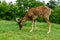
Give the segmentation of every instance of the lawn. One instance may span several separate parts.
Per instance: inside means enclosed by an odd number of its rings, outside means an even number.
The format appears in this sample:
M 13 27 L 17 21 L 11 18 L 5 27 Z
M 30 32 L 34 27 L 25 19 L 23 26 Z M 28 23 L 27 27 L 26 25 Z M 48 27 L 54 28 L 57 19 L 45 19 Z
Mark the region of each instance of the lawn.
M 31 28 L 31 21 L 29 21 L 25 22 L 25 23 L 22 30 L 19 30 L 18 24 L 14 21 L 12 21 L 0 20 L 0 40 L 60 40 L 60 24 L 57 24 L 51 23 L 52 25 L 51 33 L 47 34 L 48 29 L 47 25 L 48 27 L 47 23 L 41 22 L 36 22 L 36 25 L 34 26 L 36 26 L 34 31 L 33 32 L 29 32 Z

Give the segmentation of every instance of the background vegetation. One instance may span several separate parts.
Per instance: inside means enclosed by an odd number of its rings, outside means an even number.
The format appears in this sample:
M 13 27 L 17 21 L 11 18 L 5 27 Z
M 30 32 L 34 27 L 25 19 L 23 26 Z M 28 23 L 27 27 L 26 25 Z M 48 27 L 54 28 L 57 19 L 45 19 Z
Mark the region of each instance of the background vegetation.
M 27 13 L 28 9 L 33 8 L 31 7 L 43 6 L 41 5 L 46 6 L 47 6 L 51 8 L 52 10 L 53 8 L 53 11 L 50 17 L 50 21 L 56 23 L 60 23 L 60 0 L 55 1 L 57 0 L 51 0 L 47 3 L 43 2 L 45 1 L 42 2 L 34 0 L 16 0 L 16 3 L 14 5 L 12 2 L 8 3 L 4 2 L 6 1 L 1 2 L 0 0 L 0 19 L 7 20 L 15 20 L 15 18 L 19 17 L 20 18 L 25 17 L 23 16 Z M 41 18 L 37 18 L 37 21 L 44 22 L 42 21 L 46 21 Z

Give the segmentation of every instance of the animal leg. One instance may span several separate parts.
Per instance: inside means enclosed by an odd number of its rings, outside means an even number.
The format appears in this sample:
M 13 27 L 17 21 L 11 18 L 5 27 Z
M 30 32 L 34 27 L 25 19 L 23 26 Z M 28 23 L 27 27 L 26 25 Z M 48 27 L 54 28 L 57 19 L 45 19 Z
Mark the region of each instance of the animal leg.
M 34 30 L 35 26 L 35 20 L 33 18 L 32 23 L 32 27 L 30 31 L 31 32 Z
M 51 32 L 51 24 L 49 20 L 49 17 L 45 17 L 46 22 L 47 20 L 48 26 L 48 30 L 47 34 Z

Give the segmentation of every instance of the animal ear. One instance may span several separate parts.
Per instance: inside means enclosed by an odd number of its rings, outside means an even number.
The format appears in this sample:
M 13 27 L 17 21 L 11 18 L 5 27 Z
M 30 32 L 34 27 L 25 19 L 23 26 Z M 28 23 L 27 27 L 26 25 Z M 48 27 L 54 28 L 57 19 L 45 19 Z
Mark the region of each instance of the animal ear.
M 16 18 L 16 22 L 20 22 L 20 19 L 18 18 Z

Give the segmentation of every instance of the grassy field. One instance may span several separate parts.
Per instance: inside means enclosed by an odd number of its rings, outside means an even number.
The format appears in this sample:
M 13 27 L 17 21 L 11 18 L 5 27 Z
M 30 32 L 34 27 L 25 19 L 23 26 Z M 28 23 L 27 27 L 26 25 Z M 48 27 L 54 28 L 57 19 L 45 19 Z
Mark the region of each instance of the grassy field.
M 19 28 L 16 22 L 12 21 L 10 21 L 0 20 L 0 40 L 60 40 L 60 25 L 58 24 L 51 23 L 52 25 L 52 30 L 50 34 L 47 34 L 48 29 L 46 28 L 48 28 L 47 25 L 48 27 L 47 23 L 46 23 L 42 22 L 44 23 L 36 22 L 36 29 L 32 32 L 30 34 L 29 30 L 31 29 L 31 21 L 27 21 L 24 25 L 22 30 L 19 30 Z

